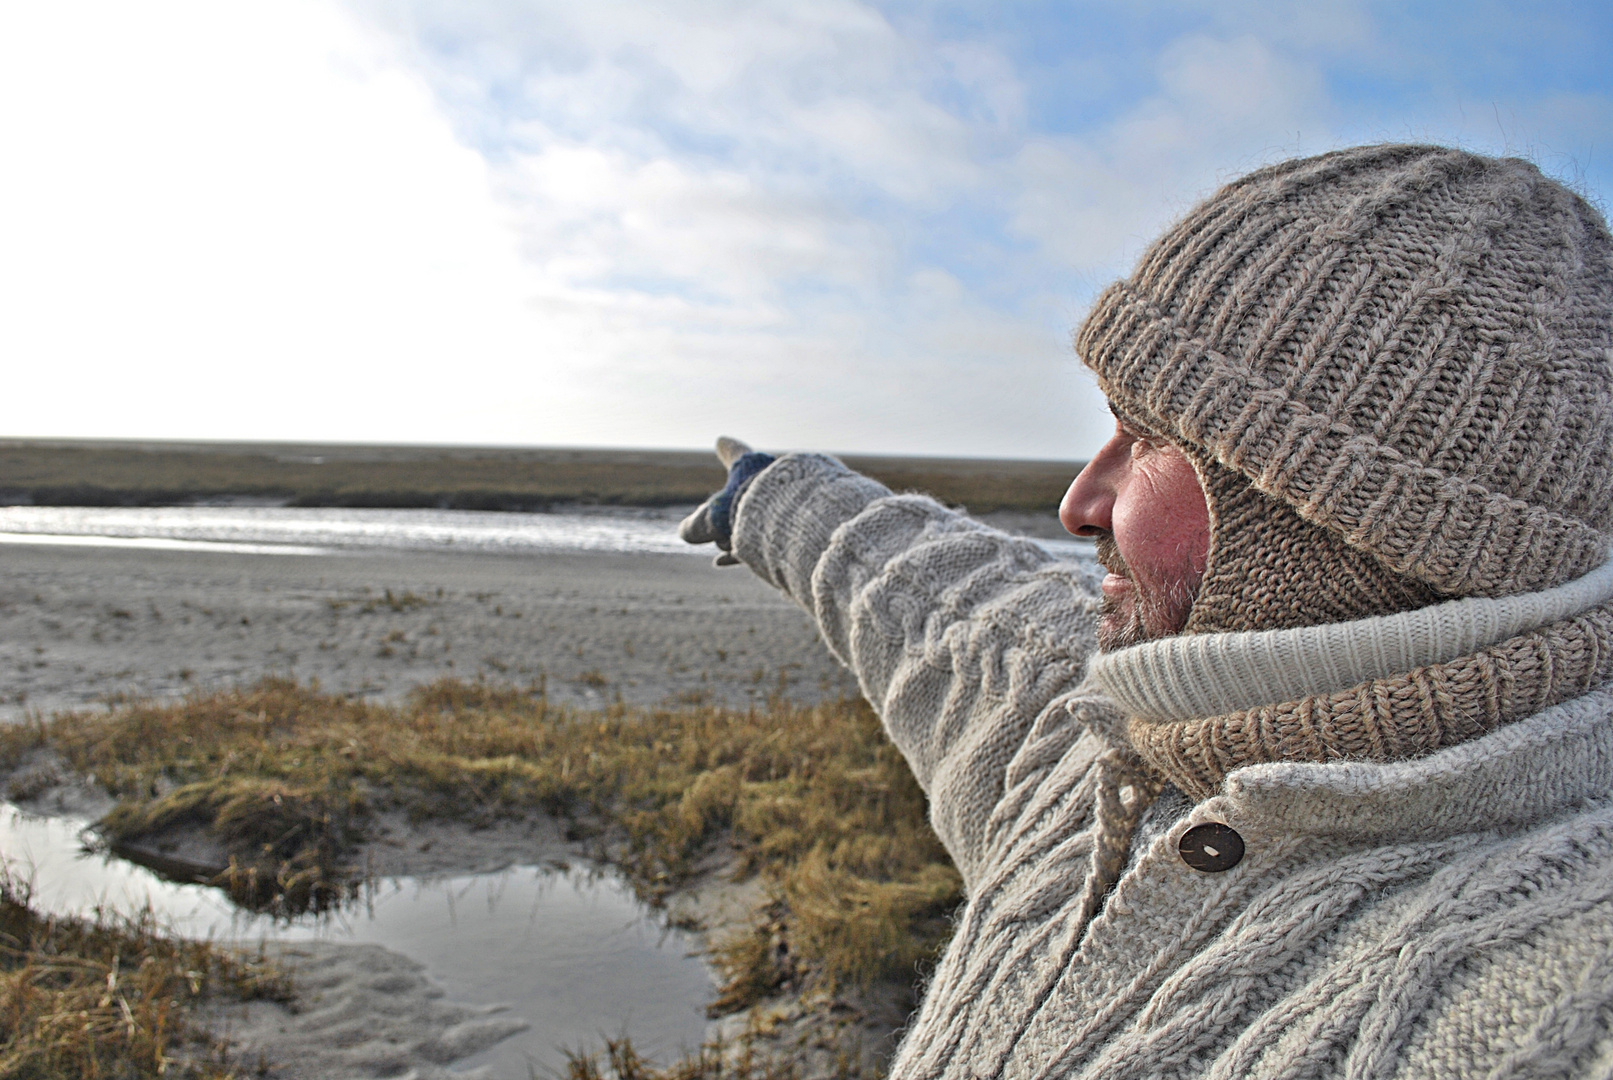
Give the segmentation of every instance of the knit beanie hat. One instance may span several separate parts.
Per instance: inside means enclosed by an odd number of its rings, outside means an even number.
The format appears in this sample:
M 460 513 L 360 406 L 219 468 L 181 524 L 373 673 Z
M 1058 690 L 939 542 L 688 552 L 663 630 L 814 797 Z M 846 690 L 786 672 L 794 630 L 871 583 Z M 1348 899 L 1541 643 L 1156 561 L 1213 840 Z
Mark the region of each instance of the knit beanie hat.
M 1391 145 L 1358 148 L 1282 163 L 1230 183 L 1172 228 L 1144 254 L 1134 275 L 1106 289 L 1077 334 L 1076 347 L 1119 416 L 1182 447 L 1199 471 L 1211 509 L 1212 552 L 1188 630 L 1261 629 L 1328 622 L 1417 607 L 1451 596 L 1498 596 L 1545 589 L 1582 575 L 1603 561 L 1613 538 L 1613 239 L 1594 208 L 1528 163 L 1436 147 Z

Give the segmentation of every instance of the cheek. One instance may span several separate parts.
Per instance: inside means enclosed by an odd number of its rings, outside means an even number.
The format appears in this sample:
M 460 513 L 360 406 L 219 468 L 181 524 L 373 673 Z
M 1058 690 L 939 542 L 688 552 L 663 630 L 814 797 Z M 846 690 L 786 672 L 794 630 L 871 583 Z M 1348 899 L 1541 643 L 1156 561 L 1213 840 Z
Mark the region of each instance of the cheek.
M 1114 507 L 1113 522 L 1115 541 L 1135 577 L 1144 582 L 1159 583 L 1181 580 L 1196 582 L 1203 571 L 1208 554 L 1209 530 L 1207 505 L 1195 472 L 1185 458 L 1178 456 L 1153 469 L 1140 470 Z
M 1201 574 L 1206 566 L 1209 546 L 1209 518 L 1206 498 L 1196 473 L 1183 458 L 1183 469 L 1175 478 L 1176 491 L 1172 494 L 1172 505 L 1178 509 L 1173 518 L 1171 541 L 1177 545 L 1191 564 L 1195 574 Z

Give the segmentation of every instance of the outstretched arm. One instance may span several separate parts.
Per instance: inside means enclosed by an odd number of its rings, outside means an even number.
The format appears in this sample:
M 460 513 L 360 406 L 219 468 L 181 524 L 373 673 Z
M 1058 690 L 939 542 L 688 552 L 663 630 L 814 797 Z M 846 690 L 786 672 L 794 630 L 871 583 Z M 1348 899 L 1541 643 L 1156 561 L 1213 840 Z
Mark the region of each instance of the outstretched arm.
M 1057 561 L 1039 546 L 982 525 L 923 496 L 900 495 L 822 455 L 788 455 L 750 477 L 731 510 L 732 554 L 801 604 L 815 619 L 830 649 L 857 675 L 861 687 L 930 796 L 932 822 L 968 882 L 974 881 L 988 852 L 987 821 L 1003 794 L 1005 773 L 1038 717 L 1078 684 L 1092 649 L 1099 602 L 1098 577 L 1080 564 Z

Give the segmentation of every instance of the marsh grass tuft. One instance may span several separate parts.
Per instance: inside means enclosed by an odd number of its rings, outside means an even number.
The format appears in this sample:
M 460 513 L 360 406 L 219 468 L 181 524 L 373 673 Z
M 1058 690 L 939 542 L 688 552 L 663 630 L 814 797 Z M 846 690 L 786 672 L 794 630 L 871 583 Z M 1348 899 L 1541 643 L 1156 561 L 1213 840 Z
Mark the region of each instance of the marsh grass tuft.
M 717 943 L 711 954 L 712 963 L 724 974 L 724 983 L 717 996 L 707 1008 L 708 1016 L 715 1018 L 734 1013 L 766 999 L 793 980 L 796 974 L 794 960 L 788 943 L 781 902 L 770 905 L 769 915 L 750 927 L 734 932 Z
M 313 792 L 283 778 L 225 774 L 214 779 L 190 782 L 157 799 L 121 801 L 98 825 L 114 853 L 129 854 L 136 843 L 192 826 L 210 834 L 224 846 L 229 862 L 212 883 L 221 885 L 237 902 L 251 909 L 289 913 L 327 909 L 354 895 L 354 885 L 340 869 L 340 860 L 356 836 L 355 820 L 365 809 L 348 790 L 348 805 L 341 805 L 338 791 Z
M 731 1046 L 707 1046 L 671 1065 L 662 1067 L 639 1055 L 628 1038 L 607 1039 L 603 1067 L 598 1053 L 569 1053 L 563 1080 L 797 1080 L 802 1071 L 794 1062 L 757 1051 L 754 1041 L 745 1039 Z M 849 1063 L 844 1075 L 855 1076 L 857 1071 Z
M 806 707 L 776 701 L 763 711 L 696 707 L 584 711 L 554 704 L 530 690 L 453 680 L 430 684 L 396 707 L 348 700 L 271 678 L 247 689 L 193 696 L 177 704 L 135 704 L 107 714 L 68 714 L 0 731 L 0 766 L 16 763 L 36 747 L 50 746 L 77 772 L 94 775 L 119 802 L 98 826 L 112 846 L 137 844 L 176 829 L 200 830 L 226 853 L 230 869 L 214 879 L 243 904 L 287 914 L 338 901 L 357 883 L 356 850 L 379 812 L 482 825 L 533 814 L 555 815 L 596 836 L 603 856 L 620 868 L 643 899 L 656 905 L 719 852 L 733 852 L 741 875 L 760 876 L 773 900 L 765 924 L 720 943 L 713 958 L 728 982 L 718 996 L 720 1010 L 738 1011 L 781 990 L 913 983 L 914 966 L 936 955 L 950 932 L 949 913 L 961 899 L 960 880 L 927 823 L 925 798 L 868 706 L 856 700 Z
M 100 1077 L 139 1080 L 149 1077 L 223 1078 L 239 1075 L 230 1068 L 224 1044 L 187 1021 L 187 1010 L 207 1000 L 288 1000 L 289 983 L 261 958 L 243 957 L 162 933 L 148 910 L 130 915 L 103 915 L 91 921 L 41 916 L 30 907 L 29 887 L 9 873 L 0 873 L 0 1076 L 10 1080 L 44 1080 L 62 1077 Z
M 369 614 L 384 607 L 395 613 L 408 612 L 420 607 L 429 606 L 437 601 L 419 595 L 410 590 L 405 590 L 395 593 L 391 588 L 386 588 L 382 597 L 366 600 L 360 609 L 360 613 Z

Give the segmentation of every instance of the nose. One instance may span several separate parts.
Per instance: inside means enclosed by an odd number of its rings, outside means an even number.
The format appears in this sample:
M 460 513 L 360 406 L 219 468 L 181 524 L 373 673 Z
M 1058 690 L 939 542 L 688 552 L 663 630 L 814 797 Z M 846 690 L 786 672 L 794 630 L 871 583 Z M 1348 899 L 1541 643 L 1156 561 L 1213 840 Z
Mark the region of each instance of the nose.
M 1120 470 L 1128 459 L 1124 436 L 1117 432 L 1082 470 L 1072 482 L 1061 502 L 1059 516 L 1061 522 L 1068 532 L 1078 537 L 1090 537 L 1113 530 L 1112 516 Z

